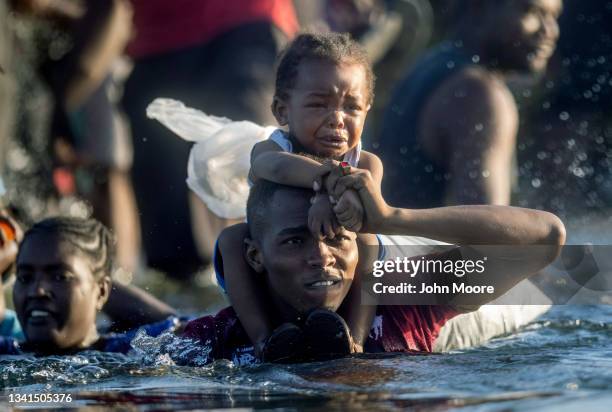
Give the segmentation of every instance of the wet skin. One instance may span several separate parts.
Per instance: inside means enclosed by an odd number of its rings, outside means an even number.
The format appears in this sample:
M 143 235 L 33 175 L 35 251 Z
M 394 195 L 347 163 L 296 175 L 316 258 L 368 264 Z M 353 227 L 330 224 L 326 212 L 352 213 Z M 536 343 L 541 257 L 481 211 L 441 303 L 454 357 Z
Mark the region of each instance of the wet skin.
M 493 57 L 497 60 L 498 67 L 510 70 L 537 72 L 544 70 L 555 49 L 559 34 L 559 29 L 557 20 L 562 10 L 562 0 L 508 0 L 501 2 L 489 2 L 489 12 L 484 14 L 482 18 L 487 26 L 487 46 L 485 51 L 486 55 Z
M 275 98 L 273 111 L 280 125 L 290 125 L 290 134 L 297 140 L 299 144 L 318 156 L 338 159 L 345 153 L 357 146 L 360 140 L 367 113 L 370 107 L 365 69 L 362 65 L 348 62 L 338 64 L 322 60 L 308 59 L 300 63 L 295 85 L 286 100 Z
M 110 288 L 110 280 L 107 276 L 99 280 L 95 279 L 88 259 L 82 255 L 71 245 L 52 234 L 32 234 L 23 241 L 17 263 L 17 277 L 13 292 L 13 298 L 17 314 L 27 339 L 28 346 L 40 353 L 58 353 L 87 347 L 98 339 L 95 321 L 97 311 L 101 309 L 107 298 Z
M 271 296 L 285 320 L 291 320 L 315 308 L 325 308 L 336 311 L 347 294 L 353 280 L 358 258 L 358 254 L 355 233 L 344 230 L 332 239 L 313 236 L 308 227 L 308 212 L 312 193 L 306 190 L 280 190 L 276 192 L 270 206 L 268 223 L 259 240 L 247 240 L 247 260 L 256 272 L 265 276 Z

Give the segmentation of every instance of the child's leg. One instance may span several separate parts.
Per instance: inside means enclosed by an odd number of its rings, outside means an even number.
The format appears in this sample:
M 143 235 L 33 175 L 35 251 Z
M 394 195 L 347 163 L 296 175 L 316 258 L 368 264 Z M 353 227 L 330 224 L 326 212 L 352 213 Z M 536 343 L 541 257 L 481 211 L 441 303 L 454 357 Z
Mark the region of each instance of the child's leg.
M 355 278 L 348 294 L 338 312 L 346 321 L 350 329 L 354 345 L 354 352 L 363 352 L 363 346 L 367 340 L 376 311 L 376 305 L 361 305 L 361 281 L 362 277 L 371 272 L 370 262 L 378 257 L 375 254 L 377 250 L 378 242 L 375 235 L 369 234 L 358 234 L 357 241 L 359 252 L 359 262 L 355 272 Z
M 246 223 L 240 223 L 235 225 L 228 227 L 221 232 L 218 243 L 223 267 L 223 274 L 225 281 L 225 288 L 231 303 L 246 332 L 254 345 L 256 354 L 260 354 L 266 340 L 270 335 L 273 329 L 271 312 L 266 305 L 265 292 L 261 282 L 257 282 L 258 274 L 253 271 L 246 261 L 243 255 L 244 241 L 248 234 L 248 229 Z

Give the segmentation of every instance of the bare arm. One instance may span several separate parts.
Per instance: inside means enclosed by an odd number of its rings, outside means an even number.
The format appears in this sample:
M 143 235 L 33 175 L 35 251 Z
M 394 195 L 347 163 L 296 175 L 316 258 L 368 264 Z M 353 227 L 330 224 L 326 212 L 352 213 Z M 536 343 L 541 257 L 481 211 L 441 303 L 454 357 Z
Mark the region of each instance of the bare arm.
M 271 141 L 266 141 L 255 144 L 251 156 L 251 170 L 250 174 L 251 180 L 263 179 L 290 186 L 312 188 L 314 181 L 329 171 L 329 167 L 307 157 L 282 151 L 276 143 Z
M 366 217 L 364 227 L 371 232 L 425 237 L 466 246 L 459 247 L 460 256 L 476 259 L 480 257 L 487 257 L 489 270 L 496 275 L 492 281 L 497 293 L 488 300 L 503 293 L 525 278 L 535 273 L 553 261 L 558 255 L 565 240 L 565 226 L 555 215 L 541 211 L 504 206 L 458 206 L 419 210 L 401 209 L 388 206 L 381 197 L 379 188 L 368 171 L 353 169 L 351 174 L 339 178 L 335 188 L 340 192 L 347 189 L 356 189 L 363 204 Z
M 446 198 L 452 204 L 491 204 L 508 205 L 510 200 L 512 163 L 515 149 L 518 120 L 518 113 L 514 99 L 503 82 L 481 68 L 471 68 L 449 79 L 433 94 L 425 108 L 421 120 L 421 141 L 431 157 L 446 167 L 451 176 L 447 189 Z
M 88 6 L 93 9 L 86 14 L 95 13 L 105 14 L 102 22 L 92 22 L 101 26 L 91 33 L 86 33 L 92 29 L 85 27 L 77 27 L 78 36 L 90 36 L 81 50 L 77 52 L 78 60 L 75 74 L 66 87 L 65 96 L 67 110 L 72 110 L 78 107 L 100 84 L 109 73 L 112 63 L 120 56 L 131 37 L 132 31 L 132 22 L 133 10 L 131 4 L 128 0 L 107 0 L 106 4 L 102 3 L 98 4 L 93 2 Z M 81 26 L 93 24 L 87 19 L 83 19 Z
M 118 283 L 114 283 L 108 300 L 103 309 L 103 311 L 114 321 L 116 329 L 127 329 L 146 324 L 153 323 L 165 319 L 170 316 L 176 315 L 176 311 L 168 305 L 140 288 L 130 285 L 122 285 Z
M 262 282 L 258 280 L 261 275 L 255 273 L 246 261 L 243 254 L 244 246 L 244 240 L 248 235 L 248 227 L 244 222 L 226 228 L 221 232 L 218 243 L 222 261 L 226 290 L 230 301 L 256 350 L 256 354 L 260 356 L 265 342 L 273 330 L 271 310 L 266 304 L 268 300 Z

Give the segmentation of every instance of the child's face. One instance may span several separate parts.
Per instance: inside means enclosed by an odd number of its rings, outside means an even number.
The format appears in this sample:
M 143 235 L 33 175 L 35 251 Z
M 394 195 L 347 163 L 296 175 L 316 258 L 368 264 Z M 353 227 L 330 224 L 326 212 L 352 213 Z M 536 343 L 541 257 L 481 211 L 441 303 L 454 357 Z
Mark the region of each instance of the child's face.
M 307 151 L 319 156 L 339 159 L 359 143 L 367 113 L 370 107 L 365 67 L 357 63 L 342 63 L 338 64 L 322 60 L 307 59 L 300 63 L 294 89 L 289 91 L 288 100 L 274 99 L 273 111 L 280 125 L 289 125 L 289 131 Z
M 17 277 L 13 292 L 15 306 L 19 320 L 29 343 L 41 351 L 49 351 L 87 347 L 98 337 L 95 322 L 97 312 L 107 299 L 110 288 L 110 279 L 106 277 L 100 281 L 95 279 L 88 259 L 74 251 L 74 247 L 58 239 L 56 234 L 32 234 L 23 242 L 17 263 Z

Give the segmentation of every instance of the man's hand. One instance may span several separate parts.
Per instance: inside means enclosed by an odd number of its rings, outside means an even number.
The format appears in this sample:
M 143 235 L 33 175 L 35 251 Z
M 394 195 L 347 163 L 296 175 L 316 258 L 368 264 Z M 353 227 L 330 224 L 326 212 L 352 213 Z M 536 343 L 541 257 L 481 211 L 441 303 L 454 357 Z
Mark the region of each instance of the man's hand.
M 340 226 L 337 221 L 330 201 L 328 196 L 323 194 L 318 194 L 313 198 L 309 213 L 308 224 L 311 232 L 315 238 L 324 237 L 331 239 L 333 239 L 340 230 Z
M 353 190 L 346 190 L 340 197 L 337 203 L 333 208 L 333 210 L 340 225 L 344 226 L 348 231 L 359 232 L 362 227 L 364 214 L 364 210 L 358 194 Z
M 352 189 L 358 194 L 365 213 L 365 218 L 362 225 L 361 232 L 368 233 L 377 233 L 377 226 L 381 222 L 391 213 L 391 209 L 384 200 L 380 192 L 380 188 L 368 170 L 351 167 L 344 171 L 338 167 L 333 169 L 327 177 L 326 182 L 327 186 L 332 188 L 330 194 L 335 198 L 340 199 L 344 193 Z

